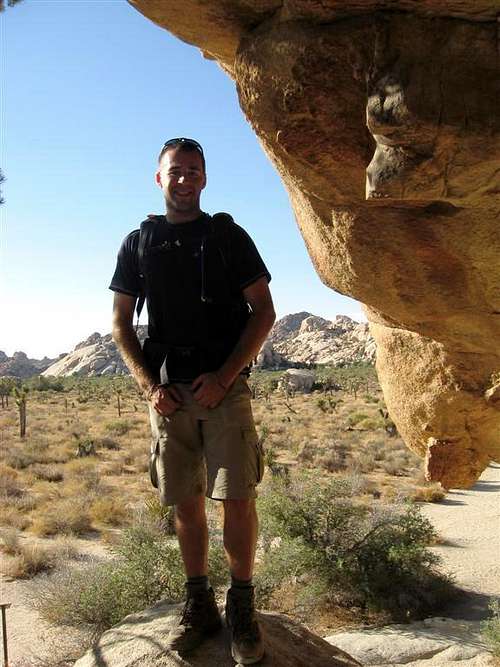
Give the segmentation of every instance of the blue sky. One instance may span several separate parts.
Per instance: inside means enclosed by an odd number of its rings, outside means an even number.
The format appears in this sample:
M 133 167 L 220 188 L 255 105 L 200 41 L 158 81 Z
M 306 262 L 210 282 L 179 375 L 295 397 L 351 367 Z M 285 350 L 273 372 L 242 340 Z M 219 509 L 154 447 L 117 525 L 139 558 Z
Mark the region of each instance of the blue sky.
M 21 349 L 33 357 L 54 356 L 71 349 L 94 331 L 109 333 L 112 295 L 107 288 L 114 269 L 116 253 L 122 238 L 150 212 L 164 212 L 164 203 L 153 179 L 156 155 L 166 138 L 185 135 L 198 139 L 205 149 L 209 182 L 202 199 L 202 208 L 208 212 L 227 211 L 252 235 L 273 276 L 271 286 L 278 317 L 304 309 L 330 319 L 340 312 L 364 320 L 359 304 L 323 286 L 313 268 L 299 232 L 285 190 L 239 107 L 234 84 L 214 62 L 205 60 L 196 48 L 186 45 L 144 18 L 124 0 L 26 0 L 1 14 L 1 143 L 0 164 L 8 181 L 2 186 L 6 204 L 0 209 L 0 306 L 1 310 L 0 349 L 9 354 Z

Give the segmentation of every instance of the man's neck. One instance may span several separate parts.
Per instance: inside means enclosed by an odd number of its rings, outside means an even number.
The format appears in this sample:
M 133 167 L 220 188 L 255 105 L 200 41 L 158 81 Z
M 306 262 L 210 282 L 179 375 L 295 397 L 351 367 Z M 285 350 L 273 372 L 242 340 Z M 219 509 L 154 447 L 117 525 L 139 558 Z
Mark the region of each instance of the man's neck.
M 200 217 L 202 213 L 201 209 L 186 211 L 182 211 L 172 210 L 167 207 L 166 216 L 167 222 L 174 224 L 179 224 L 191 222 L 195 220 Z

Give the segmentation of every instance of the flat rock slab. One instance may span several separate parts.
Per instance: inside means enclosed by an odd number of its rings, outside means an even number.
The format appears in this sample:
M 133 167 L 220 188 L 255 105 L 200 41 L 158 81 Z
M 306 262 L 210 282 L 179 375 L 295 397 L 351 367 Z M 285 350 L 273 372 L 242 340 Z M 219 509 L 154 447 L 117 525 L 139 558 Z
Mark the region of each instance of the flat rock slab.
M 228 632 L 224 629 L 215 637 L 208 640 L 189 658 L 183 658 L 168 648 L 167 639 L 171 627 L 178 619 L 183 605 L 160 603 L 140 613 L 127 616 L 122 622 L 104 633 L 95 646 L 76 662 L 74 667 L 165 667 L 181 665 L 203 667 L 235 667 L 230 653 Z M 292 621 L 283 615 L 266 612 L 260 612 L 259 617 L 265 640 L 266 654 L 260 664 L 275 667 L 302 667 L 309 665 L 316 667 L 360 667 L 360 663 L 342 651 L 310 632 L 303 626 Z
M 487 651 L 486 644 L 481 640 L 479 622 L 457 620 L 444 618 L 431 618 L 407 625 L 395 625 L 360 631 L 337 633 L 325 639 L 353 656 L 364 665 L 376 665 L 380 667 L 398 666 L 403 665 L 407 667 L 451 667 L 455 665 L 462 667 L 484 667 L 495 664 L 494 658 Z

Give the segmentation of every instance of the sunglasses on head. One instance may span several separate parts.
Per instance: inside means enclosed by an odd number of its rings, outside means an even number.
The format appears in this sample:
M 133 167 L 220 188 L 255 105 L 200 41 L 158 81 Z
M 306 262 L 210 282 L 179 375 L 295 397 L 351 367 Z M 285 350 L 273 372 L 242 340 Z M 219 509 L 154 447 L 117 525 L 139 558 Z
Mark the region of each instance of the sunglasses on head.
M 162 151 L 169 147 L 173 147 L 181 145 L 190 146 L 197 150 L 202 156 L 204 155 L 202 146 L 195 140 L 183 137 L 179 137 L 181 138 L 176 138 L 170 139 L 164 143 L 163 148 L 162 146 Z

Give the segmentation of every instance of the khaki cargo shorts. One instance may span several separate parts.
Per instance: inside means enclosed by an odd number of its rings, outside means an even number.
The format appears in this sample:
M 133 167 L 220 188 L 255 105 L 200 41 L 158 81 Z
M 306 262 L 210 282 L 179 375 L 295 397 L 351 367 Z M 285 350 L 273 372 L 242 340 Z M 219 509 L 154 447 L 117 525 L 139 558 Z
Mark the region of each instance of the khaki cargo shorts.
M 183 399 L 181 407 L 168 418 L 161 416 L 149 405 L 152 433 L 152 451 L 155 455 L 153 464 L 157 477 L 161 503 L 165 505 L 174 505 L 195 495 L 203 494 L 215 500 L 256 498 L 256 487 L 262 478 L 264 466 L 262 449 L 255 428 L 250 401 L 251 393 L 245 377 L 239 376 L 231 387 L 222 401 L 216 408 L 210 409 L 198 406 L 188 384 L 175 384 Z

